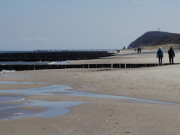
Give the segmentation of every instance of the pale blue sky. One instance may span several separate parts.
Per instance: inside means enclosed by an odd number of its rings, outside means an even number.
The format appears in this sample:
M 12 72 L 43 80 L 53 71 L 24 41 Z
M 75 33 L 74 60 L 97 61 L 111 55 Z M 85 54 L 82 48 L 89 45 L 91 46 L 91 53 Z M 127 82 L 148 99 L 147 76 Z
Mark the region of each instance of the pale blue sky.
M 143 34 L 148 31 L 154 31 L 159 30 L 176 33 L 180 33 L 180 0 L 0 0 L 0 50 L 23 50 L 46 49 L 120 49 L 124 46 L 128 46 L 130 43 Z

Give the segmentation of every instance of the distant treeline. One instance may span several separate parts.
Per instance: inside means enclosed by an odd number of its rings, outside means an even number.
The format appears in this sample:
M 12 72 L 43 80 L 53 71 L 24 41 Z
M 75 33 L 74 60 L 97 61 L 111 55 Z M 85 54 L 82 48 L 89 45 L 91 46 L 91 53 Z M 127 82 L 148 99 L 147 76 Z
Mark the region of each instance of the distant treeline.
M 60 52 L 48 51 L 37 50 L 33 52 L 28 52 L 4 53 L 0 53 L 0 61 L 58 61 L 75 60 L 79 60 L 92 59 L 96 59 L 102 57 L 106 57 L 113 56 L 113 53 L 110 53 L 106 51 L 63 51 Z

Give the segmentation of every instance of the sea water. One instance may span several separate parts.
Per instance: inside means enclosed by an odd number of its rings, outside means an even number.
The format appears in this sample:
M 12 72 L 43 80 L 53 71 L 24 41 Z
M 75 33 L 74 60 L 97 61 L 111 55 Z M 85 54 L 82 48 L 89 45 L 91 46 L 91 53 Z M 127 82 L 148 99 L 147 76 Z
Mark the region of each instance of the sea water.
M 0 65 L 59 65 L 70 64 L 66 61 L 56 61 L 52 62 L 44 61 L 30 62 L 20 61 L 7 61 L 5 62 L 0 62 Z
M 0 77 L 32 77 L 29 75 L 19 75 L 13 74 L 9 74 L 7 73 L 16 72 L 15 70 L 3 70 L 1 71 L 0 72 Z

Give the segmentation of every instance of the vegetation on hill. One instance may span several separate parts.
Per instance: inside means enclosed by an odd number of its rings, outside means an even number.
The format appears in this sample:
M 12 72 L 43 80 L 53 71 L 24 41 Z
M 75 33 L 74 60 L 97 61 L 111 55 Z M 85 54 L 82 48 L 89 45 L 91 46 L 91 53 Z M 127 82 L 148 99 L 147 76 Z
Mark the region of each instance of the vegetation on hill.
M 154 46 L 160 45 L 173 44 L 180 44 L 180 34 L 174 33 L 163 32 L 157 31 L 150 31 L 152 32 L 147 32 L 141 36 L 131 43 L 128 47 L 128 49 L 133 48 L 141 47 Z

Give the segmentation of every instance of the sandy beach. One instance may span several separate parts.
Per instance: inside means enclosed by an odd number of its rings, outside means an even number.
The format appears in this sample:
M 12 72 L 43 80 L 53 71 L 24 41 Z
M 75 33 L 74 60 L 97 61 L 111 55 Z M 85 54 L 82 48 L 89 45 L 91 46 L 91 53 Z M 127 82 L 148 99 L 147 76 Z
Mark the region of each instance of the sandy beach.
M 35 95 L 27 96 L 24 100 L 66 101 L 79 101 L 88 102 L 83 104 L 69 108 L 71 111 L 63 116 L 47 118 L 39 117 L 30 117 L 12 120 L 0 121 L 0 135 L 78 135 L 179 135 L 180 129 L 180 105 L 174 105 L 151 103 L 144 103 L 114 98 L 103 98 L 79 96 L 56 95 Z M 72 69 L 50 70 L 27 71 L 23 71 L 7 73 L 5 74 L 14 75 L 27 75 L 24 77 L 6 77 L 0 74 L 0 81 L 32 82 L 45 82 L 47 83 L 24 84 L 0 84 L 0 90 L 12 90 L 17 89 L 38 88 L 53 85 L 66 85 L 72 87 L 72 91 L 91 92 L 95 93 L 130 97 L 153 100 L 177 103 L 178 104 L 180 103 L 180 89 L 179 85 L 180 69 L 180 65 L 169 65 L 165 66 L 161 66 L 146 68 L 124 69 Z M 117 56 L 107 58 L 91 60 L 72 61 L 68 61 L 69 63 L 74 64 L 115 63 L 157 63 L 156 53 L 152 51 L 143 52 L 142 54 L 127 51 L 119 53 Z M 176 51 L 175 63 L 180 63 L 180 53 Z M 166 52 L 162 61 L 168 63 L 168 56 Z M 40 108 L 28 108 L 37 110 Z

